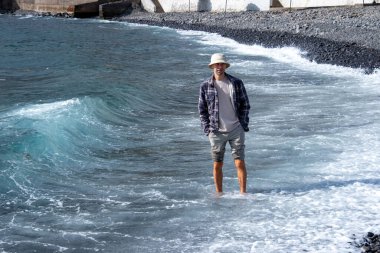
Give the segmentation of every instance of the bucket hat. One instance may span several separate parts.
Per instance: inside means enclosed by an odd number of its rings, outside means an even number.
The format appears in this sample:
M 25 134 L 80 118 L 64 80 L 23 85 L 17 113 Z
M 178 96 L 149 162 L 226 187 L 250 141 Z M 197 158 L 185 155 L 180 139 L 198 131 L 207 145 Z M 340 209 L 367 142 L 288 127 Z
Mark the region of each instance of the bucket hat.
M 211 56 L 211 60 L 208 66 L 210 67 L 208 68 L 212 68 L 212 65 L 218 63 L 225 63 L 227 65 L 227 69 L 230 65 L 227 60 L 224 54 L 218 53 L 216 53 Z

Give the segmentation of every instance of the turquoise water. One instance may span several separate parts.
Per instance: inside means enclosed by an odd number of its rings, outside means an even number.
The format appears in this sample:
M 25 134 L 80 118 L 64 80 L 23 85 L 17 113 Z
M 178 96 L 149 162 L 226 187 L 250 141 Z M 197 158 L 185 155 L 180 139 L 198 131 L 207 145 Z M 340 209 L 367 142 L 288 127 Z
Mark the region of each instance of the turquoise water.
M 259 46 L 246 46 L 213 34 L 97 20 L 82 20 L 0 15 L 0 251 L 5 252 L 277 252 L 353 252 L 349 243 L 352 234 L 362 235 L 369 231 L 379 232 L 380 185 L 379 168 L 380 137 L 379 74 L 365 75 L 359 70 L 312 63 L 302 58 L 303 53 L 294 48 L 266 49 Z M 212 73 L 206 66 L 213 52 L 225 52 L 232 63 L 229 73 L 240 77 L 245 83 L 252 105 L 250 131 L 247 136 L 248 195 L 239 195 L 236 174 L 230 156 L 226 156 L 224 187 L 225 194 L 217 197 L 214 192 L 208 141 L 201 131 L 197 110 L 198 91 L 201 81 Z

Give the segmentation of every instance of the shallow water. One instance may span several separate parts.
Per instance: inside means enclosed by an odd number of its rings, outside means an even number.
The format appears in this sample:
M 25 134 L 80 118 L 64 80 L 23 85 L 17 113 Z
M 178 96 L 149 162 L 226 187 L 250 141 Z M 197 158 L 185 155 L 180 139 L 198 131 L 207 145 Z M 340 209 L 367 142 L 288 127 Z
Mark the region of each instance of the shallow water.
M 0 249 L 4 252 L 299 252 L 356 252 L 349 244 L 352 234 L 362 235 L 369 231 L 379 232 L 380 187 L 379 166 L 380 137 L 379 74 L 365 75 L 359 70 L 312 63 L 302 58 L 303 53 L 293 48 L 267 49 L 257 46 L 246 46 L 213 34 L 106 21 L 45 18 L 0 15 L 0 216 Z M 227 155 L 225 163 L 224 196 L 215 196 L 214 191 L 208 140 L 201 132 L 197 109 L 198 90 L 201 82 L 211 74 L 207 67 L 210 55 L 215 52 L 226 52 L 232 64 L 228 72 L 244 80 L 251 102 L 251 130 L 247 135 L 248 194 L 240 195 L 231 157 Z

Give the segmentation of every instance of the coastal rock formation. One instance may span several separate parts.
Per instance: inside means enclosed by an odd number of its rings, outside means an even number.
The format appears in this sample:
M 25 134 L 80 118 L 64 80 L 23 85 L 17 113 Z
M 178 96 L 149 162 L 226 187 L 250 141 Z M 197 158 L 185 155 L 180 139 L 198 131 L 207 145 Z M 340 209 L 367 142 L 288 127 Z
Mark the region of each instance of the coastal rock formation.
M 99 16 L 106 18 L 110 18 L 124 14 L 128 14 L 134 9 L 141 9 L 141 0 L 58 0 L 54 1 L 48 0 L 0 0 L 0 13 L 27 13 L 44 16 L 48 15 L 55 16 L 72 16 L 80 18 L 91 18 Z
M 110 2 L 102 4 L 99 7 L 99 17 L 101 18 L 108 19 L 113 18 L 113 17 L 132 12 L 132 9 L 138 8 L 141 1 L 137 0 L 121 0 L 123 1 Z

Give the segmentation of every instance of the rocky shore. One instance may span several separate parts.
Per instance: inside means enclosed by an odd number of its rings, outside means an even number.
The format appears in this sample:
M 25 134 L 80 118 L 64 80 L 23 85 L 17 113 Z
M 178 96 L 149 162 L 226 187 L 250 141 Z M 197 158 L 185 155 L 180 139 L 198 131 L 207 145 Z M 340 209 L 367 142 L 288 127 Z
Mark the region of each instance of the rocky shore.
M 189 30 L 196 30 L 216 33 L 235 40 L 240 43 L 249 44 L 258 44 L 267 47 L 276 47 L 293 46 L 305 51 L 308 59 L 316 62 L 364 69 L 366 73 L 371 73 L 376 69 L 380 69 L 380 28 L 379 24 L 380 16 L 380 5 L 367 6 L 335 7 L 297 10 L 276 10 L 260 12 L 219 13 L 199 12 L 177 13 L 150 13 L 138 11 L 128 15 L 117 18 L 116 20 Z
M 358 239 L 356 235 L 353 235 L 353 242 L 349 243 L 352 245 L 357 248 L 360 248 L 362 253 L 380 253 L 380 234 L 375 234 L 371 232 L 368 232 L 362 239 Z

